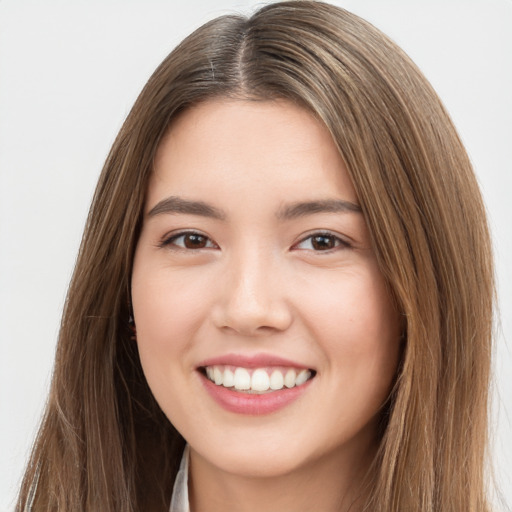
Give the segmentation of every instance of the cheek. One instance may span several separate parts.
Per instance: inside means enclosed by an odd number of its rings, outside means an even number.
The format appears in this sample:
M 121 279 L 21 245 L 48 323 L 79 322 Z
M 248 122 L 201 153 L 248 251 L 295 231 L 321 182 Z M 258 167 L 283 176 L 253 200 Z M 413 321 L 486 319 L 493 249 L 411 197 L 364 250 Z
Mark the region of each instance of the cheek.
M 132 280 L 132 299 L 138 337 L 143 344 L 148 344 L 158 350 L 178 349 L 186 340 L 191 338 L 201 324 L 208 298 L 205 294 L 204 280 L 193 279 L 185 273 L 174 272 L 170 269 L 146 267 L 140 270 L 135 264 Z
M 177 399 L 172 390 L 181 388 L 180 377 L 190 365 L 189 356 L 189 345 L 200 322 L 202 308 L 198 300 L 202 286 L 192 280 L 173 271 L 158 261 L 153 261 L 142 254 L 136 253 L 132 278 L 132 301 L 137 333 L 137 344 L 143 370 L 149 385 L 155 397 L 164 411 L 168 412 L 174 407 Z
M 168 414 L 172 413 L 180 417 L 183 398 L 178 390 L 184 389 L 184 377 L 188 375 L 192 366 L 190 359 L 190 344 L 204 317 L 205 304 L 198 299 L 204 291 L 204 283 L 196 282 L 184 273 L 175 272 L 158 262 L 154 262 L 147 258 L 135 258 L 132 279 L 132 299 L 134 315 L 137 331 L 137 344 L 143 370 L 152 393 L 162 409 L 172 422 L 176 419 Z
M 333 275 L 328 281 L 308 287 L 311 292 L 303 296 L 308 327 L 323 350 L 327 361 L 327 365 L 343 386 L 357 386 L 361 392 L 365 389 L 370 393 L 380 395 L 387 393 L 392 383 L 399 360 L 400 336 L 399 315 L 394 306 L 380 273 L 372 265 L 357 271 L 344 273 L 337 278 Z

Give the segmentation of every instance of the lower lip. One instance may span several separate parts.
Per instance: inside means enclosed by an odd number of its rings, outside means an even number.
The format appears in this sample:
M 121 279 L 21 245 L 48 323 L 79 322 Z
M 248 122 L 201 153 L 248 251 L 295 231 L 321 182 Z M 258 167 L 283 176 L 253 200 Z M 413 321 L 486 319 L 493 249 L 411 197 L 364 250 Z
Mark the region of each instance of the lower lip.
M 253 415 L 261 415 L 273 413 L 285 407 L 295 401 L 308 389 L 312 379 L 301 385 L 288 389 L 288 388 L 263 394 L 251 394 L 235 391 L 215 384 L 208 379 L 202 374 L 200 374 L 202 382 L 208 392 L 219 405 L 228 411 L 240 414 Z

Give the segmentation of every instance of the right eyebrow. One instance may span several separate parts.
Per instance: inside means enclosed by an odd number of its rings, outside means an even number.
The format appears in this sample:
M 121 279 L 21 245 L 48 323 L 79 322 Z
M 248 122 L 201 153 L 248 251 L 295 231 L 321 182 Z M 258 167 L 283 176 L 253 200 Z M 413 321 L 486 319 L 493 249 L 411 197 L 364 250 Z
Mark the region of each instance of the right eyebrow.
M 346 200 L 334 199 L 323 199 L 325 200 L 320 200 L 292 203 L 287 205 L 278 212 L 278 218 L 288 220 L 302 217 L 319 213 L 362 213 L 361 205 Z
M 162 214 L 185 214 L 194 215 L 212 218 L 220 220 L 225 220 L 226 216 L 225 212 L 205 202 L 188 200 L 175 196 L 170 196 L 157 203 L 148 213 L 148 217 L 153 217 Z

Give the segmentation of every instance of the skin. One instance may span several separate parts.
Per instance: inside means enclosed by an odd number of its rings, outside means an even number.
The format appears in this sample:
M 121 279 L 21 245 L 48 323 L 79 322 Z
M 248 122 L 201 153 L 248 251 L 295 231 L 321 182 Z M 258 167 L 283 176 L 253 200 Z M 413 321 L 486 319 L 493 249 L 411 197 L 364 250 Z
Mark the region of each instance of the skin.
M 376 420 L 393 384 L 399 357 L 400 320 L 377 264 L 361 211 L 323 211 L 287 218 L 281 215 L 291 203 L 338 199 L 357 205 L 358 199 L 343 162 L 325 126 L 305 110 L 284 101 L 261 102 L 221 99 L 206 102 L 183 113 L 174 123 L 158 149 L 147 194 L 144 222 L 135 257 L 132 280 L 132 297 L 142 366 L 151 389 L 166 415 L 191 446 L 189 491 L 192 511 L 261 510 L 357 510 L 360 503 L 359 485 L 377 449 Z M 271 354 L 290 359 L 317 372 L 305 391 L 297 400 L 272 414 L 248 415 L 226 411 L 206 392 L 197 367 L 202 360 L 227 354 Z M 207 203 L 223 213 L 220 219 L 194 213 L 151 211 L 169 196 Z M 177 236 L 190 230 L 201 234 L 199 248 L 188 248 L 191 239 Z M 312 234 L 327 233 L 324 245 L 313 244 Z

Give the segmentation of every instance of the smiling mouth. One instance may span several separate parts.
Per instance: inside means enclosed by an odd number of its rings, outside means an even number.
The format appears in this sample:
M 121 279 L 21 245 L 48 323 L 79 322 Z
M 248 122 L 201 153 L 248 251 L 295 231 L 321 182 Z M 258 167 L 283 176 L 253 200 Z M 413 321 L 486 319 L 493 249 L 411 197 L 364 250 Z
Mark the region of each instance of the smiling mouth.
M 249 368 L 240 367 L 229 365 L 212 365 L 212 366 L 199 367 L 199 371 L 210 381 L 216 385 L 222 387 L 238 392 L 246 394 L 265 394 L 301 386 L 313 378 L 316 374 L 315 370 L 301 368 L 279 367 Z

